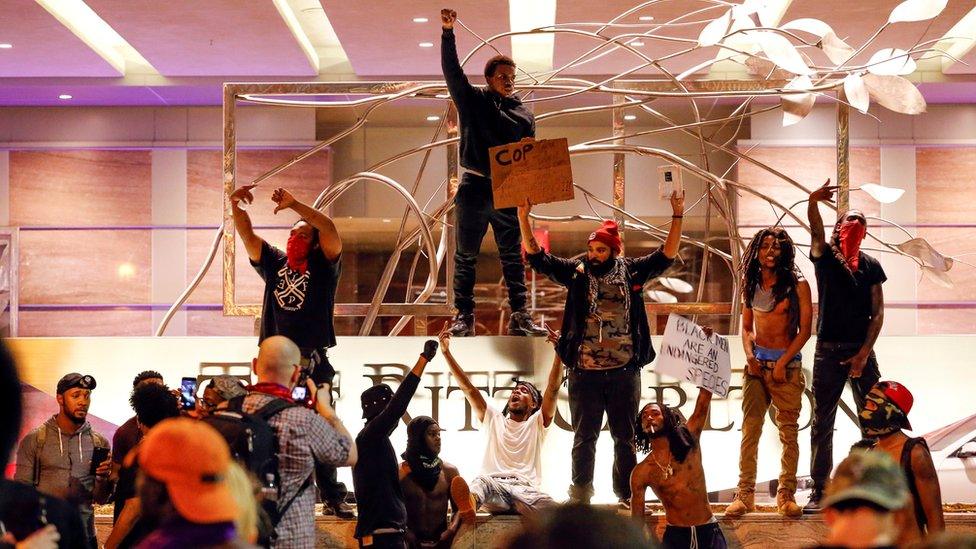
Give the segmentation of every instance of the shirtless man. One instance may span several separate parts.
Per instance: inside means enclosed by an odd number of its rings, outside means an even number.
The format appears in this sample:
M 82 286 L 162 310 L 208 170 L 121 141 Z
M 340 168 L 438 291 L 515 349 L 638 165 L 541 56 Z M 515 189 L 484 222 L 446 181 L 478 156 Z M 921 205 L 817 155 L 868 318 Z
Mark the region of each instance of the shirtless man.
M 727 547 L 726 540 L 711 510 L 707 495 L 699 441 L 708 413 L 712 394 L 704 389 L 700 389 L 693 414 L 688 421 L 684 422 L 679 410 L 655 403 L 644 406 L 635 420 L 639 427 L 635 440 L 638 451 L 649 452 L 646 458 L 635 467 L 631 475 L 631 516 L 645 525 L 645 491 L 649 486 L 664 506 L 667 523 L 662 542 L 665 549 L 686 549 L 693 547 L 712 549 L 723 549 Z
M 923 437 L 911 438 L 902 429 L 912 430 L 907 416 L 913 405 L 913 396 L 906 387 L 895 381 L 880 381 L 867 394 L 864 407 L 859 414 L 860 423 L 867 436 L 878 437 L 874 449 L 888 454 L 901 468 L 905 475 L 911 497 L 910 503 L 897 512 L 901 530 L 896 545 L 905 546 L 920 541 L 923 537 L 945 531 L 945 524 L 939 480 L 927 443 Z
M 449 548 L 458 531 L 462 517 L 467 522 L 473 521 L 476 514 L 469 501 L 455 502 L 450 498 L 451 488 L 455 483 L 466 484 L 455 466 L 439 459 L 441 447 L 441 426 L 429 416 L 417 416 L 407 426 L 407 449 L 402 455 L 405 461 L 400 465 L 400 483 L 406 507 L 408 529 L 406 538 L 410 548 Z M 449 525 L 447 519 L 447 511 L 450 502 L 454 515 Z
M 798 420 L 805 383 L 801 367 L 800 351 L 811 335 L 812 311 L 810 287 L 794 264 L 795 248 L 789 234 L 782 228 L 770 227 L 756 233 L 744 257 L 742 270 L 743 290 L 742 338 L 747 364 L 743 382 L 743 419 L 738 490 L 735 499 L 725 510 L 726 517 L 738 517 L 755 510 L 754 501 L 758 445 L 767 411 L 771 403 L 775 408 L 775 419 L 782 445 L 781 466 L 777 496 L 777 508 L 780 515 L 797 518 L 803 514 L 794 498 L 799 450 L 797 438 Z

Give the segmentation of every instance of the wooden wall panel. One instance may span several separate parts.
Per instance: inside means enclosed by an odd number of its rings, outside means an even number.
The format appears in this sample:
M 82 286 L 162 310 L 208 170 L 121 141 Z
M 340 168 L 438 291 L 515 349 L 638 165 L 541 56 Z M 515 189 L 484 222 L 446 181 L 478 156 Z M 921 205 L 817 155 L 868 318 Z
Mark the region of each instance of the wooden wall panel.
M 919 148 L 916 153 L 917 205 L 917 219 L 919 224 L 976 224 L 976 202 L 973 198 L 973 175 L 976 171 L 976 148 L 972 147 L 954 148 Z M 957 263 L 949 272 L 955 287 L 949 290 L 923 277 L 918 287 L 918 300 L 935 301 L 976 301 L 976 268 Z M 918 312 L 918 334 L 976 333 L 976 309 L 943 310 L 923 309 Z M 976 229 L 966 228 L 931 227 L 918 229 L 918 234 L 944 255 L 955 255 L 976 252 Z M 968 256 L 967 261 L 976 256 Z
M 11 151 L 10 156 L 10 224 L 15 225 L 82 225 L 144 225 L 150 223 L 151 177 L 151 160 L 149 151 L 113 151 L 82 150 L 78 151 Z
M 147 336 L 153 333 L 151 311 L 20 311 L 19 316 L 19 335 L 24 337 L 39 336 L 53 337 L 102 336 Z
M 254 317 L 224 317 L 221 311 L 187 311 L 187 336 L 245 336 L 249 337 L 255 334 Z

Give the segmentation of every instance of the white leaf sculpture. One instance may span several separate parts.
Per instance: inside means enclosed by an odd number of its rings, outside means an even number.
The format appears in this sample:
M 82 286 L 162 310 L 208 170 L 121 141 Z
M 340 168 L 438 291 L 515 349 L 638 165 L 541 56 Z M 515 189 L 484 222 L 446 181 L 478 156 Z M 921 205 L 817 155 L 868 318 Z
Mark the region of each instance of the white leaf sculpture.
M 820 45 L 826 56 L 836 65 L 841 65 L 849 61 L 856 51 L 841 39 L 837 37 L 833 31 L 828 31 L 822 38 Z
M 920 21 L 930 20 L 940 14 L 947 5 L 948 0 L 906 0 L 894 8 L 889 16 L 888 22 L 892 23 Z
M 937 270 L 927 266 L 922 266 L 921 269 L 924 277 L 927 278 L 936 284 L 947 289 L 954 289 L 954 284 L 950 276 L 946 272 Z
M 731 22 L 731 9 L 721 16 L 712 21 L 705 26 L 701 32 L 698 39 L 699 46 L 705 47 L 715 45 L 722 41 L 722 40 L 728 32 Z
M 667 292 L 659 290 L 647 290 L 646 293 L 647 297 L 653 301 L 660 303 L 675 303 L 678 301 L 677 297 Z
M 781 103 L 783 111 L 783 126 L 789 126 L 797 123 L 804 119 L 811 111 L 815 103 L 815 94 L 811 93 L 804 93 L 802 94 L 783 94 L 781 97 Z M 813 87 L 813 83 L 809 77 L 805 75 L 801 75 L 796 77 L 785 86 L 785 89 L 797 90 L 802 89 L 809 89 Z
M 873 183 L 867 183 L 859 185 L 858 189 L 863 191 L 882 204 L 888 204 L 896 202 L 905 192 L 904 189 L 889 187 Z
M 925 112 L 927 107 L 925 99 L 913 83 L 901 76 L 883 76 L 871 74 L 864 75 L 863 81 L 871 97 L 880 105 L 895 112 L 913 115 Z
M 778 66 L 792 73 L 800 75 L 809 75 L 813 72 L 807 65 L 800 54 L 790 40 L 779 34 L 768 31 L 753 31 L 748 34 L 754 37 L 767 57 Z
M 894 246 L 907 255 L 917 258 L 922 261 L 924 265 L 934 270 L 944 272 L 951 269 L 954 262 L 951 258 L 944 256 L 936 250 L 923 238 L 915 238 Z
M 784 30 L 796 30 L 810 33 L 822 38 L 828 33 L 834 32 L 830 26 L 824 22 L 818 19 L 808 18 L 802 18 L 790 21 L 779 27 Z
M 867 69 L 870 73 L 878 75 L 905 75 L 913 73 L 917 67 L 915 60 L 910 56 L 906 50 L 894 48 L 885 48 L 875 53 L 869 61 Z
M 677 293 L 690 293 L 695 289 L 692 285 L 685 281 L 678 278 L 668 277 L 662 277 L 657 280 L 662 286 L 671 291 Z
M 844 78 L 844 92 L 848 103 L 861 112 L 866 114 L 870 105 L 870 96 L 863 79 L 858 73 L 853 73 Z

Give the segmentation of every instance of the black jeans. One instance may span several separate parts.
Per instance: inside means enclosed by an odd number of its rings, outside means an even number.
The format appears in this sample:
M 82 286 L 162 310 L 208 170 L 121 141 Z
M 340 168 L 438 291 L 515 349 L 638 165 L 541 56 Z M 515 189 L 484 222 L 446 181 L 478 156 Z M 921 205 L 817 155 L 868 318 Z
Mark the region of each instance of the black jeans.
M 320 464 L 315 464 L 315 478 L 321 497 L 322 502 L 334 507 L 339 503 L 344 501 L 348 491 L 346 485 L 337 479 L 337 471 L 335 466 Z
M 572 483 L 579 489 L 590 492 L 592 488 L 596 444 L 603 424 L 603 415 L 607 415 L 611 436 L 614 442 L 613 489 L 618 498 L 631 498 L 630 475 L 636 464 L 634 440 L 635 430 L 635 418 L 640 397 L 640 372 L 638 368 L 628 367 L 603 371 L 595 370 L 571 369 L 568 380 L 569 399 L 574 439 L 572 451 Z
M 476 277 L 475 268 L 483 239 L 490 223 L 493 230 L 504 277 L 508 288 L 509 302 L 512 312 L 525 310 L 527 295 L 525 280 L 525 268 L 522 261 L 520 242 L 521 238 L 516 208 L 495 209 L 493 203 L 491 180 L 466 172 L 462 177 L 455 197 L 456 215 L 456 236 L 457 246 L 455 255 L 454 293 L 455 305 L 459 312 L 467 314 L 475 311 L 474 288 Z
M 858 413 L 863 409 L 866 395 L 879 380 L 880 374 L 875 354 L 872 350 L 860 378 L 849 378 L 850 365 L 840 364 L 855 354 L 862 345 L 855 343 L 841 343 L 817 342 L 814 361 L 812 387 L 814 399 L 814 411 L 811 432 L 811 477 L 816 488 L 823 489 L 832 470 L 833 462 L 833 434 L 837 408 L 842 394 L 845 382 L 849 381 Z

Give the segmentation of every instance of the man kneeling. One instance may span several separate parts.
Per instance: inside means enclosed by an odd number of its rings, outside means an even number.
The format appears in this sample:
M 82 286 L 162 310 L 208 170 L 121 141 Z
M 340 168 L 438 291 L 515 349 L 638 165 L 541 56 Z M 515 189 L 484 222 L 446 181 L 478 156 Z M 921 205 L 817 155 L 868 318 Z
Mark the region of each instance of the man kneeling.
M 650 487 L 664 506 L 667 523 L 662 542 L 665 549 L 685 549 L 692 548 L 725 549 L 727 545 L 723 534 L 711 510 L 708 500 L 699 441 L 708 413 L 712 393 L 700 388 L 694 412 L 688 421 L 684 422 L 680 412 L 676 409 L 654 403 L 643 406 L 636 420 L 638 431 L 635 439 L 637 450 L 648 453 L 646 458 L 634 468 L 631 477 L 631 515 L 643 524 L 646 488 Z
M 482 506 L 491 513 L 517 512 L 524 515 L 555 504 L 551 497 L 540 490 L 541 476 L 541 449 L 546 430 L 551 425 L 556 409 L 556 399 L 561 381 L 562 365 L 559 356 L 555 355 L 544 396 L 532 383 L 523 380 L 517 381 L 506 406 L 501 412 L 487 403 L 483 395 L 473 384 L 450 352 L 450 335 L 444 331 L 440 336 L 440 348 L 465 397 L 481 422 L 488 439 L 481 475 L 472 480 L 469 495 L 466 484 L 452 483 L 452 496 L 456 502 L 473 500 L 474 509 Z

